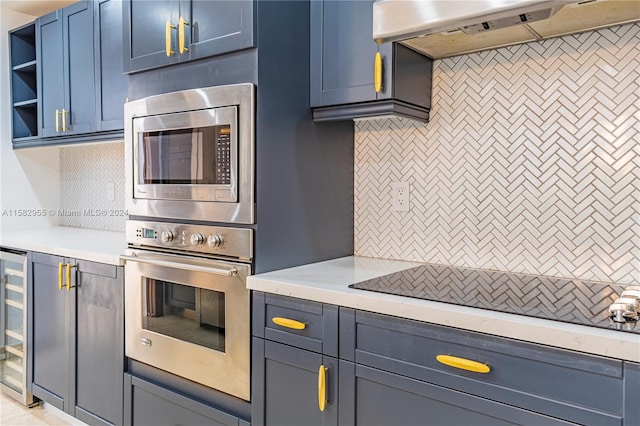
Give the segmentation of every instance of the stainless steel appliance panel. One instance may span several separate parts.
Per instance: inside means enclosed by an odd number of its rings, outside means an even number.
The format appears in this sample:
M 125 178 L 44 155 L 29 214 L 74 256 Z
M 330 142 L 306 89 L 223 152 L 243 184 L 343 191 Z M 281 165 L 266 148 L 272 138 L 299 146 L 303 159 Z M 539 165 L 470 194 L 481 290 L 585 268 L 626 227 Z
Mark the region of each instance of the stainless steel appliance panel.
M 255 222 L 254 172 L 255 166 L 255 85 L 247 83 L 187 90 L 153 96 L 125 104 L 125 151 L 126 205 L 130 215 L 203 221 L 251 224 Z M 141 166 L 140 147 L 141 129 L 152 129 L 156 132 L 168 132 L 179 129 L 187 131 L 194 128 L 193 135 L 199 134 L 196 129 L 221 124 L 229 125 L 229 182 L 207 184 L 205 179 L 198 183 L 139 183 Z M 191 161 L 202 162 L 202 157 L 192 157 Z M 210 164 L 212 170 L 206 172 L 212 172 L 216 165 Z M 194 138 L 190 143 L 197 144 Z
M 250 400 L 250 298 L 245 282 L 251 267 L 246 264 L 127 249 L 125 257 L 125 305 L 126 319 L 125 338 L 126 356 L 246 400 Z

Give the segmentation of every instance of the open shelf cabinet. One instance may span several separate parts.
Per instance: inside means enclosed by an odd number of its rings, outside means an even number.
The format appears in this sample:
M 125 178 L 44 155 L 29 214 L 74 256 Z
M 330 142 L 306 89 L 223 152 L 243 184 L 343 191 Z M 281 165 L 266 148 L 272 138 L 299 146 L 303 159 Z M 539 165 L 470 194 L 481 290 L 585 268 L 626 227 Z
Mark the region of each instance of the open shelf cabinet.
M 13 30 L 9 34 L 11 69 L 11 91 L 12 113 L 12 138 L 15 144 L 21 140 L 38 137 L 38 112 L 39 102 L 37 82 L 36 35 L 36 26 L 34 22 Z

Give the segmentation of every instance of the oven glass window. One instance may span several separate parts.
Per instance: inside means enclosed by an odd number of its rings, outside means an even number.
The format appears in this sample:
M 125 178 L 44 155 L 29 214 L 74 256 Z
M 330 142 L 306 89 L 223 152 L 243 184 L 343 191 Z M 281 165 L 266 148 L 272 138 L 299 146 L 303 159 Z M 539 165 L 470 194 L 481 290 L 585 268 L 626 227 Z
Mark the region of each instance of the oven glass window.
M 141 133 L 140 153 L 139 183 L 147 184 L 195 184 L 200 185 L 231 184 L 231 125 L 212 126 L 186 129 L 146 132 Z
M 147 278 L 145 285 L 145 308 L 143 320 L 143 328 L 160 334 L 210 348 L 221 352 L 225 352 L 225 304 L 224 293 L 175 283 Z

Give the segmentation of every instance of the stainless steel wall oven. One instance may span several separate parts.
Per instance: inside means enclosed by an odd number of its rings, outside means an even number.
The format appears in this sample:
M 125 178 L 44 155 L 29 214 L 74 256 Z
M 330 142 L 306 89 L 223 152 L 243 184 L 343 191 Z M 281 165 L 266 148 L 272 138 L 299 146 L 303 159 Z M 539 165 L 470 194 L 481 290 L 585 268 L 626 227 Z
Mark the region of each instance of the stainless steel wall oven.
M 130 218 L 126 223 L 125 282 L 125 353 L 130 358 L 248 401 L 250 397 L 250 294 L 246 287 L 246 277 L 252 273 L 254 229 L 236 224 L 255 224 L 254 189 L 254 87 L 251 83 L 189 90 L 153 96 L 129 103 L 125 106 L 125 146 L 127 202 Z
M 246 400 L 250 400 L 250 300 L 245 281 L 251 272 L 252 230 L 202 225 L 189 225 L 173 223 L 129 220 L 125 231 L 130 246 L 125 255 L 125 347 L 127 356 L 153 366 Z M 214 258 L 219 253 L 224 253 L 225 260 Z M 175 235 L 168 241 L 168 235 Z

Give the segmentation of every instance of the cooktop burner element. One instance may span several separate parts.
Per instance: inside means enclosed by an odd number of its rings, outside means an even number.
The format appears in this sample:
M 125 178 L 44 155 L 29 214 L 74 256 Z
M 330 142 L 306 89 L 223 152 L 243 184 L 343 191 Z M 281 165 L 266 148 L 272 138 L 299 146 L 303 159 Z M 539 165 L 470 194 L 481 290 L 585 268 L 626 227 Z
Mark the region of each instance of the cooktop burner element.
M 624 290 L 624 286 L 614 284 L 503 272 L 425 264 L 417 267 L 351 285 L 353 288 L 479 308 L 610 329 L 618 329 L 640 334 L 640 327 L 635 327 L 635 323 L 620 324 L 610 320 L 609 307 Z

